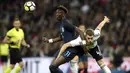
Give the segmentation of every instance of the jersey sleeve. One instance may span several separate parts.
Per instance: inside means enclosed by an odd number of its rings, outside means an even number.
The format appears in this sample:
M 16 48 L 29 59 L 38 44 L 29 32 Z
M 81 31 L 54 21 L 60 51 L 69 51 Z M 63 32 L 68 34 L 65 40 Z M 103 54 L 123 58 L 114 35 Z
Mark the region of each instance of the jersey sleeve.
M 100 36 L 100 30 L 99 29 L 95 29 L 94 32 L 94 40 L 97 40 Z
M 22 34 L 22 38 L 24 38 L 24 31 L 22 29 L 23 36 Z
M 64 28 L 68 30 L 69 31 L 75 31 L 76 27 L 76 26 L 73 25 L 68 22 L 66 22 L 64 26 Z
M 74 40 L 70 41 L 70 43 L 72 47 L 76 46 L 85 45 L 86 43 L 86 41 L 85 40 L 81 40 L 80 36 Z
M 6 36 L 10 38 L 12 35 L 11 30 L 7 32 L 6 35 Z

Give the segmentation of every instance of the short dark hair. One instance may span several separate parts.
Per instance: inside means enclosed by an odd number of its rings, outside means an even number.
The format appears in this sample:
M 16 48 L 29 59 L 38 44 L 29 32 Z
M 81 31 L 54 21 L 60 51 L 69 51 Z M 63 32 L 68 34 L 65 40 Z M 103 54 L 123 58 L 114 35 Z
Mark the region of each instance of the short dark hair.
M 85 33 L 86 35 L 93 36 L 94 34 L 94 30 L 90 28 L 86 30 Z
M 19 18 L 15 18 L 14 21 L 19 21 Z
M 15 16 L 14 19 L 14 21 L 19 21 L 20 20 L 18 16 Z
M 62 10 L 67 14 L 68 13 L 68 9 L 64 6 L 63 5 L 59 5 L 56 9 L 57 10 L 58 9 Z

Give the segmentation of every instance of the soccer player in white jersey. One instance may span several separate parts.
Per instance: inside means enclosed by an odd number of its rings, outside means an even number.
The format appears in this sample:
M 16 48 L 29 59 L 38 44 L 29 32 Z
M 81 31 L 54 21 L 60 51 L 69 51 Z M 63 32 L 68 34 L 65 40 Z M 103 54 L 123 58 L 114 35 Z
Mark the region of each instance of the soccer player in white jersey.
M 109 18 L 105 16 L 104 15 L 104 20 L 97 26 L 95 30 L 91 29 L 87 29 L 84 34 L 84 39 L 83 37 L 81 38 L 80 36 L 77 38 L 76 39 L 64 44 L 61 49 L 59 54 L 58 55 L 57 60 L 60 56 L 66 49 L 68 47 L 81 46 L 79 45 L 83 46 L 86 51 L 84 52 L 87 52 L 92 55 L 92 56 L 97 62 L 101 69 L 106 73 L 111 73 L 110 69 L 106 66 L 103 60 L 103 57 L 97 42 L 97 40 L 100 36 L 100 34 L 102 27 L 106 24 L 104 23 L 108 23 L 109 22 Z

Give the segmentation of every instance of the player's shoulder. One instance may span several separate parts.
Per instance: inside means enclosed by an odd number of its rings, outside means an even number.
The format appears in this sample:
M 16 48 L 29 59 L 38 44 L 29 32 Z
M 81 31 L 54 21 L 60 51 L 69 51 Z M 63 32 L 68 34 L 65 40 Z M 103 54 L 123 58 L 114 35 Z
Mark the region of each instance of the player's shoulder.
M 8 31 L 7 33 L 13 32 L 14 30 L 14 28 L 13 28 L 9 30 Z
M 14 31 L 16 29 L 14 28 L 13 28 L 8 31 Z
M 23 31 L 23 29 L 21 28 L 18 29 L 21 31 Z
M 24 33 L 23 29 L 22 28 L 18 29 L 20 30 L 20 32 Z
M 94 35 L 100 35 L 100 30 L 99 29 L 95 29 L 94 31 Z
M 64 19 L 63 22 L 66 24 L 70 24 L 70 21 L 68 19 Z

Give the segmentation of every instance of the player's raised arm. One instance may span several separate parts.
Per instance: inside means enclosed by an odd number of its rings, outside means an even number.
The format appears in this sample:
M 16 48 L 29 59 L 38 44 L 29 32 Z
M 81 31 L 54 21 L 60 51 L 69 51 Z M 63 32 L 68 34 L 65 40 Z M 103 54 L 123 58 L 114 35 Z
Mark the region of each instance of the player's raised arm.
M 104 20 L 95 28 L 101 31 L 102 27 L 106 24 L 104 23 L 107 23 L 111 20 L 106 16 L 104 16 Z

